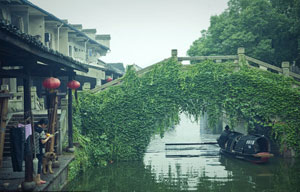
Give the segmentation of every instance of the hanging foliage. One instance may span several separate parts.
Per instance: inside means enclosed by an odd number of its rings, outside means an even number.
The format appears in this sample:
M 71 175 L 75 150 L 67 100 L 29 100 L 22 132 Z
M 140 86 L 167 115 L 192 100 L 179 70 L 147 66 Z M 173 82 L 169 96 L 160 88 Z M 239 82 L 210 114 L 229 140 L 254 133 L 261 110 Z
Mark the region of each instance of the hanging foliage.
M 295 80 L 279 75 L 245 66 L 235 73 L 235 63 L 216 63 L 208 61 L 185 67 L 172 58 L 158 64 L 149 72 L 140 77 L 129 67 L 123 79 L 123 83 L 96 94 L 85 92 L 81 95 L 75 111 L 80 121 L 80 125 L 77 125 L 81 134 L 89 140 L 87 156 L 93 164 L 98 164 L 104 160 L 111 162 L 116 161 L 141 160 L 152 135 L 159 133 L 163 136 L 165 130 L 179 122 L 179 112 L 183 112 L 198 119 L 203 112 L 207 112 L 211 126 L 215 124 L 224 112 L 233 125 L 241 118 L 248 122 L 249 130 L 253 130 L 257 124 L 272 130 L 272 137 L 298 151 L 300 150 L 300 90 L 291 87 Z

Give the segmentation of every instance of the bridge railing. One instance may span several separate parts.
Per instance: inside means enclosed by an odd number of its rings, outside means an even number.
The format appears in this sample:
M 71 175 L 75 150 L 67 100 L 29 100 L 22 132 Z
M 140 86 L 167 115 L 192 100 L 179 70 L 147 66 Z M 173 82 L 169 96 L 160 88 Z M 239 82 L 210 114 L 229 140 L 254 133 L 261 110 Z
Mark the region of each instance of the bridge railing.
M 215 60 L 217 62 L 222 62 L 222 60 L 237 60 L 238 58 L 238 56 L 236 55 L 229 55 L 227 56 L 203 56 L 187 57 L 178 57 L 178 61 L 194 61 L 211 60 Z
M 274 71 L 280 74 L 281 74 L 292 77 L 296 80 L 300 81 L 300 75 L 296 73 L 291 70 L 291 67 L 289 62 L 282 62 L 281 64 L 281 68 L 267 63 L 245 55 L 246 61 L 254 63 L 258 65 L 260 69 L 265 70 L 269 70 L 274 72 Z
M 178 53 L 176 49 L 171 50 L 171 57 L 176 58 L 179 62 L 188 61 L 195 61 L 212 60 L 218 63 L 225 61 L 231 60 L 239 66 L 243 65 L 245 63 L 252 67 L 257 67 L 262 70 L 266 70 L 294 78 L 295 80 L 300 81 L 300 74 L 296 73 L 289 69 L 291 69 L 290 63 L 286 61 L 282 62 L 280 67 L 275 66 L 270 64 L 251 57 L 245 55 L 245 49 L 241 47 L 237 49 L 237 55 L 233 55 L 213 56 L 202 56 L 182 57 L 178 57 Z M 91 90 L 92 93 L 95 93 L 105 89 L 111 86 L 115 86 L 121 84 L 119 83 L 123 83 L 121 78 L 114 80 L 99 87 L 94 88 L 96 89 Z M 157 64 L 161 62 L 159 62 L 152 65 L 137 71 L 137 73 L 139 76 L 151 70 Z M 296 87 L 300 86 L 300 82 L 299 84 L 295 85 Z M 170 58 L 165 59 L 166 60 Z
M 118 78 L 103 85 L 95 88 L 91 90 L 90 91 L 90 92 L 95 93 L 103 90 L 109 87 L 114 86 L 120 85 L 122 82 L 122 78 Z M 150 66 L 144 68 L 136 72 L 138 76 L 140 76 L 145 73 L 146 73 L 151 70 L 152 70 L 153 67 L 159 63 L 163 62 L 164 60 L 162 61 L 161 61 Z M 168 58 L 166 59 L 165 60 L 166 60 L 170 59 Z
M 105 85 L 98 86 L 93 89 L 89 90 L 91 93 L 95 93 L 103 90 L 109 87 L 114 86 L 115 86 L 121 83 L 122 79 L 121 78 L 117 78 L 119 79 L 116 79 L 107 83 L 103 84 Z
M 282 62 L 280 67 L 275 66 L 270 64 L 251 57 L 245 55 L 245 49 L 243 48 L 238 48 L 237 53 L 237 55 L 214 56 L 202 56 L 184 57 L 177 57 L 177 56 L 177 51 L 176 49 L 172 50 L 172 57 L 176 57 L 177 58 L 179 62 L 186 61 L 196 61 L 209 60 L 213 60 L 216 62 L 221 62 L 225 60 L 234 60 L 234 62 L 240 64 L 238 65 L 242 65 L 244 61 L 245 63 L 252 67 L 257 67 L 261 69 L 262 70 L 266 70 L 277 73 L 292 77 L 293 78 L 298 81 L 300 81 L 300 74 L 296 73 L 289 69 L 291 69 L 290 63 L 286 61 Z

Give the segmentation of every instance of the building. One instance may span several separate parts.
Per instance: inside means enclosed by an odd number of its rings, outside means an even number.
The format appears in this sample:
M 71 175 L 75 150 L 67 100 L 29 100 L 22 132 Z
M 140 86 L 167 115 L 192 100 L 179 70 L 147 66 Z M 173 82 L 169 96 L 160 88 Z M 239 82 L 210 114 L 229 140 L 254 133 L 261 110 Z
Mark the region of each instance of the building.
M 96 29 L 82 29 L 81 25 L 70 25 L 67 20 L 62 20 L 26 0 L 0 0 L 0 84 L 1 86 L 0 97 L 10 97 L 5 115 L 1 114 L 1 122 L 6 123 L 2 126 L 7 131 L 11 121 L 22 122 L 32 114 L 35 116 L 38 110 L 39 118 L 47 116 L 47 111 L 44 110 L 45 93 L 45 89 L 42 85 L 43 80 L 48 77 L 57 77 L 61 81 L 59 101 L 61 105 L 56 126 L 59 130 L 56 151 L 60 155 L 63 140 L 68 137 L 69 148 L 73 148 L 72 137 L 72 91 L 65 85 L 71 80 L 76 79 L 80 80 L 81 84 L 91 88 L 100 84 L 105 80 L 107 73 L 115 74 L 116 77 L 123 75 L 112 68 L 107 68 L 105 63 L 103 64 L 98 61 L 99 57 L 105 56 L 109 49 L 110 35 L 98 35 Z M 3 150 L 7 149 L 6 144 L 6 135 L 2 130 L 0 141 L 0 171 L 3 158 Z M 25 180 L 31 180 L 27 176 L 32 177 L 28 171 L 28 164 L 32 163 L 32 157 L 26 157 Z M 5 190 L 2 186 L 0 186 L 0 190 Z
M 85 83 L 90 83 L 92 88 L 96 86 L 100 86 L 104 81 L 106 77 L 105 72 L 116 75 L 116 77 L 122 76 L 124 73 L 119 73 L 112 68 L 104 70 L 98 69 L 93 66 L 102 65 L 98 61 L 99 58 L 106 55 L 109 50 L 111 36 L 107 34 L 97 34 L 96 29 L 83 29 L 81 24 L 69 24 L 67 20 L 62 20 L 26 0 L 0 0 L 1 5 L 0 14 L 0 19 L 17 27 L 23 32 L 33 36 L 47 47 L 52 50 L 59 52 L 66 56 L 72 57 L 73 59 L 85 64 L 91 65 L 92 72 L 88 73 L 82 73 L 78 72 L 79 77 L 82 76 L 82 78 L 79 78 L 82 85 Z M 14 79 L 10 79 L 10 90 L 16 93 L 17 86 L 12 86 Z M 38 93 L 41 87 L 37 86 Z
M 51 51 L 68 56 L 77 61 L 84 64 L 89 69 L 88 73 L 77 70 L 75 79 L 79 81 L 82 86 L 78 89 L 81 90 L 84 85 L 85 89 L 90 89 L 105 83 L 108 77 L 117 78 L 123 75 L 124 72 L 108 65 L 99 59 L 109 51 L 110 41 L 110 35 L 104 34 L 97 34 L 96 29 L 83 29 L 81 24 L 69 24 L 67 20 L 62 20 L 26 0 L 0 0 L 1 5 L 0 12 L 0 20 L 5 23 L 14 25 L 23 33 L 33 36 Z M 2 85 L 9 85 L 10 92 L 17 93 L 17 87 L 22 85 L 22 80 L 16 78 L 2 79 Z M 38 98 L 42 96 L 43 86 L 42 88 L 41 80 L 37 81 L 34 81 L 33 84 L 36 88 Z M 66 92 L 67 78 L 63 77 L 61 78 L 62 85 L 59 92 Z

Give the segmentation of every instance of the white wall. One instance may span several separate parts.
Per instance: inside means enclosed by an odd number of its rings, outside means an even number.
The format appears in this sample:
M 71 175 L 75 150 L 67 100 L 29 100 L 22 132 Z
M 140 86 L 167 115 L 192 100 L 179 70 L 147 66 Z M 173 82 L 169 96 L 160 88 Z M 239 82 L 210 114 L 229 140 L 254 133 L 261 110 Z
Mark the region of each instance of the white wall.
M 103 34 L 101 35 L 96 35 L 96 37 L 95 37 L 97 42 L 109 48 L 110 48 L 110 42 L 111 38 L 110 35 Z
M 9 23 L 11 23 L 11 15 L 10 10 L 6 7 L 1 7 L 0 10 L 1 8 L 1 13 L 0 18 L 8 22 Z
M 95 40 L 95 33 L 85 33 L 87 36 L 94 40 Z
M 30 14 L 29 19 L 29 29 L 28 31 L 30 35 L 34 36 L 38 35 L 42 38 L 40 40 L 44 45 L 44 39 L 45 27 L 44 16 L 31 16 Z
M 90 77 L 92 77 L 98 79 L 104 80 L 105 78 L 105 71 L 102 71 L 97 69 L 89 68 L 89 69 L 88 73 L 80 72 L 81 71 L 76 71 L 76 74 L 79 75 Z
M 10 9 L 11 17 L 11 23 L 19 28 L 22 32 L 27 33 L 28 33 L 29 23 L 29 17 L 28 8 L 20 7 L 14 7 Z
M 50 33 L 51 35 L 50 48 L 56 50 L 57 50 L 57 28 L 52 26 L 50 26 L 46 24 L 45 27 L 45 33 Z
M 100 56 L 99 52 L 98 54 L 98 49 L 95 48 L 95 46 L 87 46 L 87 59 L 88 57 L 87 61 L 88 63 L 92 63 L 97 64 L 98 60 L 98 59 Z M 89 50 L 92 50 L 91 55 L 90 54 Z
M 74 38 L 69 38 L 69 42 L 68 45 L 71 46 L 72 46 L 73 50 L 73 58 L 77 59 L 85 63 L 86 63 L 86 60 L 85 47 L 83 42 L 76 42 Z
M 98 40 L 96 41 L 103 45 L 109 48 L 110 46 L 110 40 Z
M 62 26 L 59 30 L 59 52 L 60 52 L 65 55 L 68 56 L 69 52 L 68 54 L 68 45 L 69 47 L 68 38 L 68 29 L 63 27 Z

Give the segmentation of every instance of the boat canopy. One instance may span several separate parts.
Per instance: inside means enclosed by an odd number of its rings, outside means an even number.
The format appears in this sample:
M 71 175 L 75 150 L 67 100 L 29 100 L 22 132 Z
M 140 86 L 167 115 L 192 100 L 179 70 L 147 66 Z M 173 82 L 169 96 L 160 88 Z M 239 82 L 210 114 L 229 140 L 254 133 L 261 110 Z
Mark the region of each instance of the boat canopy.
M 241 153 L 250 154 L 254 154 L 262 152 L 269 152 L 269 142 L 267 138 L 263 136 L 253 135 L 245 135 L 241 137 L 240 138 L 234 148 L 235 151 Z
M 241 133 L 232 131 L 225 131 L 227 130 L 223 131 L 219 138 L 218 137 L 217 141 L 220 147 L 229 151 L 232 151 L 233 148 L 235 143 L 238 141 L 239 137 L 243 136 L 242 135 Z
M 219 146 L 229 152 L 234 152 L 246 154 L 255 154 L 261 152 L 270 152 L 270 145 L 269 140 L 265 137 L 261 135 L 244 135 L 238 132 L 230 131 L 223 131 L 223 132 L 220 136 L 217 141 L 218 141 Z

